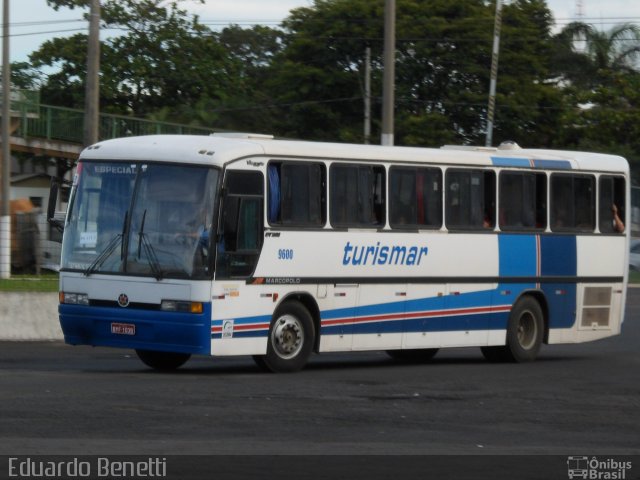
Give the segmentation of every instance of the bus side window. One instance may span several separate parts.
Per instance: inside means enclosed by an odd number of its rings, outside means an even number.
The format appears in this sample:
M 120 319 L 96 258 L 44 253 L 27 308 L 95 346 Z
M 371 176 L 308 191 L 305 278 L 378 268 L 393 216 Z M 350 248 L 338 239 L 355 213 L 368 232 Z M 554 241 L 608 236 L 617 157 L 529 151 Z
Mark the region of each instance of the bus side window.
M 492 230 L 495 225 L 495 194 L 496 188 L 495 175 L 494 171 L 484 170 L 460 169 L 448 169 L 446 175 L 446 224 L 449 229 L 483 229 Z
M 546 174 L 537 173 L 505 171 L 500 174 L 500 192 L 499 221 L 501 230 L 515 230 L 544 229 L 546 225 Z
M 392 228 L 440 228 L 442 224 L 442 173 L 440 169 L 434 168 L 391 167 L 389 183 L 390 187 L 389 198 L 390 224 Z
M 595 228 L 595 179 L 592 175 L 559 174 L 553 173 L 551 177 L 551 230 L 556 231 L 563 231 L 592 232 Z
M 333 164 L 330 168 L 330 184 L 331 224 L 335 227 L 355 227 L 368 228 L 383 227 L 385 223 L 385 178 L 384 167 L 352 164 Z
M 604 175 L 599 179 L 599 228 L 602 233 L 623 233 L 625 229 L 625 183 L 624 178 Z
M 262 244 L 263 218 L 263 178 L 261 174 L 256 172 L 228 172 L 225 179 L 225 193 L 222 206 L 217 258 L 216 267 L 216 277 L 221 278 L 240 278 L 250 276 L 254 271 L 259 255 Z
M 326 176 L 324 164 L 295 162 L 284 161 L 286 162 L 270 162 L 268 168 L 268 182 L 269 200 L 268 217 L 269 223 L 273 225 L 307 227 L 323 227 L 326 221 L 325 192 Z

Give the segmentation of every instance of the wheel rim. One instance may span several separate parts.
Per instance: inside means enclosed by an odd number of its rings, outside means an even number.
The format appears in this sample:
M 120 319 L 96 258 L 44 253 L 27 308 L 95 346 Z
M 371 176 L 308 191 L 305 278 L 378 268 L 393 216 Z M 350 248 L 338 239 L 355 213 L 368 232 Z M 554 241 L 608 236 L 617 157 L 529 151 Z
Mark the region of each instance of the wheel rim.
M 304 331 L 300 322 L 296 317 L 287 314 L 282 316 L 277 319 L 271 334 L 271 340 L 273 348 L 277 355 L 284 359 L 290 359 L 296 356 L 301 351 L 304 341 Z
M 534 347 L 537 337 L 537 323 L 534 315 L 529 311 L 525 311 L 520 317 L 518 322 L 517 335 L 518 342 L 524 350 L 529 350 Z

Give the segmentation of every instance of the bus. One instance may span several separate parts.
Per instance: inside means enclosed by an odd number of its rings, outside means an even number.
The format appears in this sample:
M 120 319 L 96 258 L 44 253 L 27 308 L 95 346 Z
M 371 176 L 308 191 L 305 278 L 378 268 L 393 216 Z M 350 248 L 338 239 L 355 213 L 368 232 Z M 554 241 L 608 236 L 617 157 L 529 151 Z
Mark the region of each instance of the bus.
M 132 348 L 148 367 L 163 370 L 179 368 L 193 355 L 227 356 L 250 355 L 267 371 L 284 372 L 302 370 L 312 353 L 384 350 L 395 359 L 428 360 L 445 347 L 479 347 L 488 361 L 528 362 L 536 359 L 542 344 L 588 342 L 621 333 L 628 275 L 630 190 L 629 165 L 623 157 L 593 153 L 524 149 L 512 142 L 496 148 L 473 147 L 411 148 L 280 140 L 257 134 L 214 134 L 210 136 L 142 136 L 104 141 L 84 149 L 75 168 L 64 226 L 59 292 L 59 317 L 66 344 Z

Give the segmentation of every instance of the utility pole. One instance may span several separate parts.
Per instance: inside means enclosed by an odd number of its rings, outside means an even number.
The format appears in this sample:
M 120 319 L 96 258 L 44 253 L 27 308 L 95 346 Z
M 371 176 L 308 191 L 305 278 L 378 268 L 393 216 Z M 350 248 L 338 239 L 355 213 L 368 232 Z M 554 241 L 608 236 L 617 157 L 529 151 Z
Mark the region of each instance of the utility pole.
M 367 47 L 365 51 L 365 72 L 364 87 L 365 91 L 364 100 L 364 144 L 370 144 L 371 126 L 371 48 Z
M 99 81 L 100 59 L 100 38 L 99 34 L 100 26 L 100 0 L 91 0 L 87 60 L 87 69 L 85 87 L 85 104 L 84 125 L 83 140 L 84 146 L 92 145 L 99 140 Z
M 394 146 L 394 110 L 395 98 L 394 94 L 395 84 L 395 19 L 396 15 L 395 0 L 385 0 L 384 48 L 383 103 L 381 145 Z
M 491 73 L 489 99 L 487 117 L 487 130 L 485 146 L 490 147 L 492 143 L 494 118 L 495 114 L 495 101 L 497 78 L 499 52 L 500 34 L 502 19 L 502 0 L 496 0 L 496 9 L 494 25 L 494 34 L 491 67 Z
M 6 279 L 10 278 L 11 253 L 10 242 L 11 235 L 10 208 L 10 167 L 11 161 L 10 136 L 11 114 L 10 106 L 11 94 L 11 82 L 9 28 L 9 0 L 3 0 L 3 28 L 2 33 L 3 37 L 2 58 L 2 119 L 1 123 L 2 135 L 2 158 L 1 191 L 2 189 L 0 220 L 0 279 Z

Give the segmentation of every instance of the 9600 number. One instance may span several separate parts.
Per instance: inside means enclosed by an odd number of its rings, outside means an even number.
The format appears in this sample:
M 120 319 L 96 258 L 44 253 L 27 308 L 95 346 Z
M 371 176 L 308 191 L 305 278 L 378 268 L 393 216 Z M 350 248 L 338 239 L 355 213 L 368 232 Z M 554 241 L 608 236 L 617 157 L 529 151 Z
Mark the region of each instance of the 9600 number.
M 278 259 L 281 260 L 292 260 L 293 258 L 293 250 L 291 249 L 279 249 L 278 252 Z

